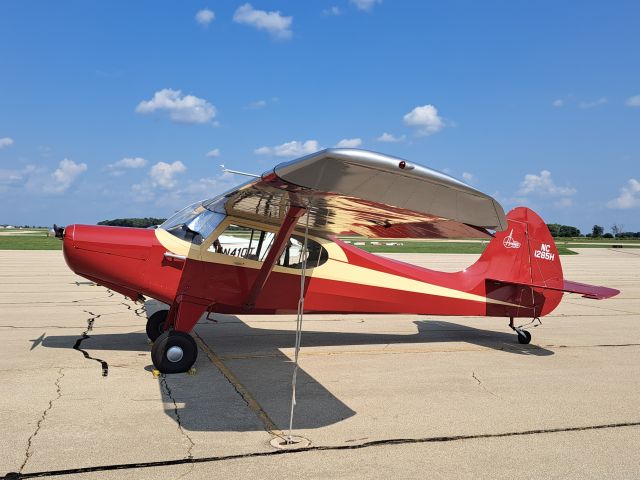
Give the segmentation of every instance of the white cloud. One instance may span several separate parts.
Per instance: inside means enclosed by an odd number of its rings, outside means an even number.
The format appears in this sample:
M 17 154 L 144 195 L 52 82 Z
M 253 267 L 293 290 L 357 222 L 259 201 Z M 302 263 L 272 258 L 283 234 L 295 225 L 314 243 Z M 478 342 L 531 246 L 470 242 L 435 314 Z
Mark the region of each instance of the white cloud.
M 356 6 L 356 8 L 362 11 L 371 11 L 376 4 L 381 4 L 383 0 L 350 0 L 350 3 Z
M 23 168 L 18 170 L 14 169 L 0 169 L 0 193 L 6 190 L 10 187 L 18 187 L 23 186 L 26 180 L 34 173 L 38 172 L 38 168 L 33 165 L 28 165 Z
M 273 97 L 269 99 L 262 99 L 254 101 L 250 103 L 245 107 L 246 109 L 255 110 L 265 108 L 270 105 L 272 105 L 278 103 L 279 99 L 280 98 L 273 96 L 275 97 Z
M 551 173 L 547 170 L 541 170 L 540 175 L 532 174 L 526 174 L 523 181 L 520 184 L 520 189 L 518 190 L 518 194 L 523 195 L 529 194 L 555 196 L 571 196 L 575 194 L 576 190 L 575 188 L 566 186 L 562 187 L 555 184 L 551 177 Z
M 428 104 L 427 105 L 415 107 L 412 111 L 403 116 L 404 122 L 407 126 L 416 127 L 418 135 L 425 136 L 439 132 L 444 127 L 444 123 L 435 106 Z
M 237 8 L 234 14 L 233 19 L 236 23 L 253 26 L 257 29 L 266 31 L 275 38 L 284 40 L 292 37 L 291 27 L 293 20 L 293 16 L 284 16 L 278 11 L 273 11 L 269 12 L 254 9 L 249 2 Z
M 204 198 L 211 198 L 218 194 L 231 188 L 237 184 L 237 178 L 235 178 L 233 174 L 227 173 L 223 173 L 213 177 L 203 177 L 193 182 L 189 182 L 180 193 L 185 196 L 188 200 L 198 200 Z
M 468 172 L 463 172 L 462 175 L 462 179 L 467 183 L 472 183 L 474 180 L 474 175 Z
M 579 107 L 583 109 L 588 109 L 597 107 L 605 104 L 609 101 L 604 97 L 591 101 L 583 101 L 579 103 Z
M 197 12 L 195 18 L 198 23 L 204 26 L 208 26 L 215 18 L 215 14 L 212 10 L 208 9 L 205 8 Z
M 397 143 L 402 142 L 406 139 L 406 135 L 395 136 L 386 132 L 383 133 L 383 134 L 376 138 L 376 140 L 380 142 L 393 143 Z
M 632 178 L 628 180 L 627 184 L 620 189 L 620 195 L 616 198 L 608 202 L 607 205 L 609 208 L 622 209 L 627 209 L 640 207 L 640 181 Z
M 206 157 L 211 158 L 215 158 L 220 157 L 221 153 L 220 149 L 218 148 L 217 148 L 210 150 L 206 155 Z
M 76 163 L 73 161 L 66 158 L 59 163 L 58 168 L 50 175 L 48 179 L 43 182 L 42 187 L 42 191 L 46 193 L 58 194 L 63 193 L 71 186 L 80 175 L 88 169 L 87 163 Z
M 362 145 L 362 141 L 360 138 L 356 138 L 348 139 L 344 139 L 340 140 L 336 145 L 337 148 L 356 148 Z
M 165 189 L 173 189 L 177 184 L 176 176 L 186 171 L 186 166 L 180 161 L 176 161 L 170 164 L 165 162 L 158 162 L 151 167 L 149 174 L 152 186 L 155 187 L 159 186 Z
M 149 114 L 158 111 L 167 111 L 172 121 L 180 123 L 206 123 L 212 120 L 216 114 L 216 107 L 204 99 L 191 95 L 183 95 L 181 90 L 163 89 L 156 92 L 151 100 L 140 102 L 136 108 L 136 112 L 143 114 Z
M 12 138 L 8 137 L 2 137 L 4 138 L 0 138 L 0 149 L 10 146 L 14 143 L 14 140 Z
M 147 163 L 146 159 L 139 157 L 125 157 L 112 164 L 108 165 L 108 169 L 132 169 L 143 168 Z
M 175 182 L 173 188 L 167 189 L 157 190 L 149 179 L 137 184 L 132 185 L 131 190 L 132 200 L 141 203 L 148 203 L 152 202 L 158 206 L 171 211 L 181 209 L 186 205 L 205 198 L 213 198 L 218 194 L 230 189 L 232 186 L 237 185 L 237 179 L 231 174 L 224 173 L 216 176 L 202 178 L 181 182 Z
M 557 99 L 553 101 L 552 104 L 553 107 L 558 108 L 564 106 L 565 102 L 563 99 Z
M 303 156 L 320 150 L 321 148 L 316 140 L 308 140 L 304 142 L 294 141 L 287 142 L 277 146 L 272 147 L 264 146 L 257 149 L 253 152 L 260 155 L 267 155 L 283 157 L 292 157 Z
M 630 107 L 640 107 L 640 95 L 634 95 L 636 96 L 629 97 L 625 102 L 625 106 Z
M 341 9 L 337 6 L 333 6 L 331 7 L 322 11 L 323 15 L 328 16 L 340 16 L 342 13 Z
M 86 172 L 88 168 L 87 163 L 77 163 L 66 158 L 59 162 L 58 167 L 52 172 L 43 166 L 27 165 L 21 169 L 0 169 L 0 192 L 12 189 L 26 190 L 34 195 L 49 194 L 61 194 L 67 191 L 82 173 Z

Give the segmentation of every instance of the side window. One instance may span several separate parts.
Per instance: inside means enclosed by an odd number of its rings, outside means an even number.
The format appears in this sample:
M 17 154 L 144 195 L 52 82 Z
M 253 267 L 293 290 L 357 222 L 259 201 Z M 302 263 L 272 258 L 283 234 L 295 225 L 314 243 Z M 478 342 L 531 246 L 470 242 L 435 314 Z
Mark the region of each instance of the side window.
M 212 244 L 208 249 L 209 252 L 218 253 L 253 260 L 264 261 L 275 239 L 275 233 L 231 224 L 225 230 Z M 301 269 L 304 261 L 303 250 L 304 237 L 293 235 L 288 241 L 281 256 L 276 265 L 294 269 Z M 325 248 L 315 241 L 308 238 L 306 259 L 308 268 L 314 268 L 328 261 L 328 254 Z
M 304 238 L 299 236 L 293 235 L 287 244 L 283 253 L 278 262 L 278 265 L 290 268 L 298 269 L 302 269 L 304 258 L 303 254 Z M 306 259 L 307 263 L 306 268 L 310 269 L 321 265 L 328 260 L 328 254 L 325 248 L 314 240 L 308 239 L 307 246 Z
M 274 232 L 267 232 L 243 226 L 234 225 L 232 224 L 216 239 L 208 249 L 208 251 L 253 260 L 264 261 L 275 236 Z

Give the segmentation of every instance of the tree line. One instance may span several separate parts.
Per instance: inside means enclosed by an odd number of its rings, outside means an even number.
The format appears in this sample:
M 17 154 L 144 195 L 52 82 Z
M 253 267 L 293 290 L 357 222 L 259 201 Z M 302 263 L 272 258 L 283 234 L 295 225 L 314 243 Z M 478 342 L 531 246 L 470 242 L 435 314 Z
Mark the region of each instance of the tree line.
M 146 228 L 159 225 L 163 223 L 166 219 L 161 218 L 147 217 L 142 218 L 126 218 L 109 220 L 105 220 L 98 222 L 98 225 L 116 226 L 125 227 L 142 228 Z
M 587 238 L 605 238 L 609 239 L 616 238 L 640 238 L 640 232 L 624 232 L 624 226 L 620 224 L 615 224 L 610 227 L 611 232 L 605 232 L 605 228 L 599 225 L 594 225 L 591 232 L 583 235 L 577 227 L 557 224 L 546 224 L 550 232 L 553 237 L 581 237 L 583 236 Z

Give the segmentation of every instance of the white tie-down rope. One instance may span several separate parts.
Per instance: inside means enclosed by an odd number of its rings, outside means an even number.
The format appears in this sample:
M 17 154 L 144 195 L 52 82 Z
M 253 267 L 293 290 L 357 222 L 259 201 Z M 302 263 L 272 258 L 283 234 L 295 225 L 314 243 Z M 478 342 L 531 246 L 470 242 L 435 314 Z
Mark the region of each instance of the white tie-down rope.
M 307 214 L 303 245 L 301 254 L 303 259 L 301 273 L 300 294 L 298 304 L 296 326 L 295 348 L 294 361 L 294 368 L 292 378 L 292 392 L 290 414 L 289 430 L 287 438 L 287 444 L 293 443 L 292 438 L 292 434 L 294 410 L 296 403 L 296 387 L 298 367 L 298 360 L 301 344 L 302 326 L 304 310 L 304 297 L 305 293 L 304 289 L 306 276 L 308 240 L 308 230 L 310 213 L 307 209 Z

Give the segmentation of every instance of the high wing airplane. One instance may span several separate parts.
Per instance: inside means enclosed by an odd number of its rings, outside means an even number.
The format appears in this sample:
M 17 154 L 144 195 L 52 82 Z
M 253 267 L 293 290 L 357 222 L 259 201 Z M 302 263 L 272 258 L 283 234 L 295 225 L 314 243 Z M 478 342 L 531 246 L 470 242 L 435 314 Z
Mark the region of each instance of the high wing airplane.
M 605 299 L 619 294 L 618 290 L 565 280 L 556 246 L 543 220 L 529 208 L 519 207 L 506 214 L 495 199 L 443 173 L 394 157 L 358 149 L 328 149 L 285 163 L 215 198 L 198 202 L 181 210 L 155 230 L 85 225 L 55 227 L 56 235 L 62 239 L 65 261 L 75 273 L 137 301 L 149 296 L 171 306 L 149 317 L 145 330 L 153 343 L 151 355 L 154 366 L 163 373 L 187 372 L 197 358 L 197 346 L 190 332 L 204 313 L 278 314 L 296 312 L 302 295 L 305 313 L 399 313 L 427 315 L 508 317 L 520 343 L 530 343 L 531 333 L 514 324 L 514 318 L 539 318 L 552 312 L 559 304 L 564 293 L 576 293 L 592 299 Z M 444 273 L 373 255 L 334 237 L 345 232 L 371 238 L 491 238 L 479 261 L 460 272 Z

